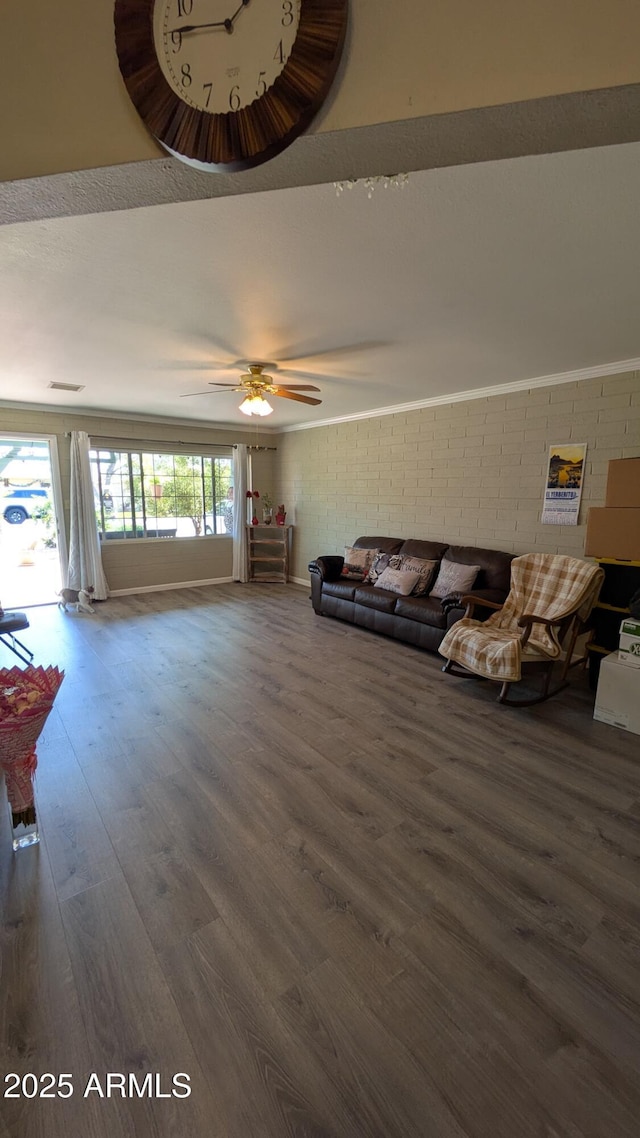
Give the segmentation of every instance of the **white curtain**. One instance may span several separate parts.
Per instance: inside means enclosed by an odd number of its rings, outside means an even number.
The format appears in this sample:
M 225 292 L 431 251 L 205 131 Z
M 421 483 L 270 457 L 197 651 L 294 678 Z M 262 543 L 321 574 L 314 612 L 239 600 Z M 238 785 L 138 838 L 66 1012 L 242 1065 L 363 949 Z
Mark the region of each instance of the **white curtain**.
M 70 544 L 67 586 L 76 589 L 84 588 L 93 585 L 95 600 L 106 600 L 108 596 L 108 585 L 103 571 L 89 458 L 89 438 L 87 432 L 73 431 L 71 435 L 70 522 Z
M 246 515 L 246 493 L 248 486 L 248 479 L 247 475 L 248 465 L 247 461 L 248 453 L 246 445 L 238 444 L 234 451 L 234 496 L 233 519 L 233 580 L 243 582 L 248 581 Z

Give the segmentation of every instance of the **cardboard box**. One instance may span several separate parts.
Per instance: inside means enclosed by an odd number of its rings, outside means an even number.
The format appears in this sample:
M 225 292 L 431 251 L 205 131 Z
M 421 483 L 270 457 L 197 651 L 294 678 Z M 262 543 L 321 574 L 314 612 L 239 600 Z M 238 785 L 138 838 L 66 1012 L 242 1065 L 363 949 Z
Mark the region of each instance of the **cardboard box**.
M 627 667 L 619 661 L 616 653 L 604 657 L 601 663 L 593 719 L 640 735 L 640 668 Z
M 612 558 L 618 560 L 640 560 L 640 508 L 624 508 L 592 507 L 588 514 L 585 555 L 598 558 Z
M 618 658 L 620 662 L 626 666 L 634 667 L 640 669 L 640 621 L 633 618 L 628 618 L 622 621 L 620 628 L 620 640 L 618 652 Z
M 640 457 L 623 459 L 609 461 L 605 504 L 607 508 L 640 508 Z

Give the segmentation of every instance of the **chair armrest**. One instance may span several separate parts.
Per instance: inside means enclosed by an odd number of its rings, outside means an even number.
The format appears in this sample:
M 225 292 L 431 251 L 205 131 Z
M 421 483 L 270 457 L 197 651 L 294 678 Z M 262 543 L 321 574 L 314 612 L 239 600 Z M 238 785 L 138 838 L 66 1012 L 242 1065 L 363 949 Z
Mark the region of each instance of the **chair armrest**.
M 518 625 L 524 629 L 520 642 L 522 647 L 526 645 L 530 637 L 532 630 L 533 624 L 540 624 L 549 628 L 555 626 L 557 627 L 560 622 L 531 614 L 526 614 L 518 619 Z
M 502 609 L 504 601 L 495 599 L 499 595 L 496 590 L 483 590 L 473 594 L 466 594 L 461 597 L 460 605 L 465 607 L 465 618 L 472 617 L 475 607 L 481 607 L 496 611 Z
M 310 574 L 318 576 L 323 580 L 339 580 L 344 562 L 344 557 L 336 555 L 323 555 L 308 564 L 308 570 Z
M 536 623 L 542 624 L 550 627 L 559 623 L 558 619 L 552 620 L 532 614 L 527 614 L 519 618 L 517 624 L 522 627 Z

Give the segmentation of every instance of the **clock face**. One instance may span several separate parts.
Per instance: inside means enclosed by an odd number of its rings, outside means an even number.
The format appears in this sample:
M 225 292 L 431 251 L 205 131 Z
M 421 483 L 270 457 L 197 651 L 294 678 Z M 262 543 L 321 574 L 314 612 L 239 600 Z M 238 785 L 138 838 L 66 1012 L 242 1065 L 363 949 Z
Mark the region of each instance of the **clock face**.
M 215 114 L 237 112 L 263 96 L 282 72 L 290 56 L 299 29 L 301 0 L 156 0 L 153 15 L 153 35 L 156 53 L 164 77 L 182 101 L 197 110 Z
M 348 19 L 348 0 L 115 0 L 114 19 L 118 63 L 130 98 L 149 131 L 174 156 L 201 169 L 235 172 L 263 163 L 282 151 L 309 125 L 329 91 L 341 57 Z

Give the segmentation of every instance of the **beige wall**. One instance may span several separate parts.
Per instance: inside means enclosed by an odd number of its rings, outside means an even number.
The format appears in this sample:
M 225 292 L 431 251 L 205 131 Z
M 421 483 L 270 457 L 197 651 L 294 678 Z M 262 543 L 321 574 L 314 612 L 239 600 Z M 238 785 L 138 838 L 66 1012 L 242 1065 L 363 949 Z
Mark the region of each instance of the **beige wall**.
M 640 82 L 640 4 L 635 0 L 541 0 L 520 3 L 504 0 L 351 0 L 351 26 L 340 75 L 324 110 L 311 131 L 330 131 L 566 93 Z M 32 0 L 3 6 L 3 65 L 0 71 L 0 182 L 145 160 L 161 154 L 133 111 L 119 75 L 113 37 L 113 0 L 69 0 L 62 6 L 47 0 Z
M 230 577 L 232 572 L 232 542 L 225 536 L 113 542 L 104 543 L 103 562 L 110 590 L 140 589 L 152 586 Z M 72 430 L 86 430 L 90 435 L 154 440 L 233 444 L 237 442 L 255 445 L 257 441 L 275 445 L 273 439 L 257 440 L 255 432 L 230 431 L 197 425 L 175 425 L 66 413 L 58 413 L 26 408 L 14 409 L 3 406 L 0 410 L 0 433 L 49 434 L 57 437 L 67 535 L 69 523 L 69 461 L 70 441 L 65 434 Z M 269 490 L 275 495 L 274 452 L 252 452 L 255 487 L 262 491 Z
M 322 553 L 339 552 L 361 534 L 412 536 L 499 548 L 518 553 L 533 549 L 583 555 L 587 507 L 603 504 L 608 460 L 640 455 L 640 373 L 635 372 L 440 406 L 273 436 L 259 440 L 278 447 L 276 452 L 254 452 L 254 486 L 287 505 L 288 520 L 294 523 L 292 576 L 306 578 L 308 561 Z M 105 570 L 111 589 L 129 589 L 231 576 L 231 542 L 226 537 L 111 543 L 104 546 Z M 82 429 L 94 434 L 152 439 L 255 444 L 256 436 L 197 426 L 175 426 L 122 419 L 2 407 L 0 432 L 48 433 L 57 435 L 67 520 L 69 488 L 69 430 Z M 539 523 L 548 446 L 568 441 L 587 442 L 587 462 L 579 526 L 556 527 Z
M 294 529 L 293 576 L 306 579 L 308 562 L 319 554 L 339 552 L 361 534 L 414 537 L 496 548 L 518 553 L 535 550 L 583 556 L 587 507 L 603 504 L 608 461 L 614 458 L 640 456 L 640 373 L 636 372 L 438 406 L 410 412 L 284 434 L 279 440 L 278 461 L 282 496 L 292 510 Z M 587 461 L 579 526 L 553 526 L 540 524 L 543 484 L 549 445 L 570 441 L 587 442 Z

